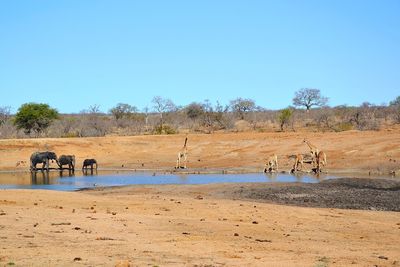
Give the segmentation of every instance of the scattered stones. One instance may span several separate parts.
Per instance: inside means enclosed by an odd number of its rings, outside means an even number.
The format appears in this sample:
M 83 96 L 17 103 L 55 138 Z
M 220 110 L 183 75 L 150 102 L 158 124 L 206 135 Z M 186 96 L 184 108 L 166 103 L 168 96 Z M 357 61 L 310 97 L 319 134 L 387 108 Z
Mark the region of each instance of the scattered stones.
M 96 240 L 104 240 L 102 241 L 107 240 L 115 240 L 113 238 L 107 237 L 97 237 Z
M 116 215 L 117 213 L 116 212 L 112 212 L 112 215 Z
M 182 232 L 183 235 L 190 235 L 190 233 L 186 232 Z
M 67 222 L 62 222 L 60 223 L 51 223 L 52 226 L 65 225 L 71 225 L 71 223 Z
M 238 233 L 234 233 L 234 237 L 235 235 L 236 237 L 240 235 Z
M 258 222 L 257 221 L 253 221 L 252 224 L 258 224 Z
M 377 258 L 381 259 L 388 260 L 388 257 L 384 256 L 380 256 Z
M 270 243 L 273 241 L 266 239 L 255 239 L 255 241 L 260 242 L 266 242 Z
M 72 260 L 75 261 L 82 261 L 82 258 L 78 257 L 76 257 Z
M 80 230 L 82 228 L 78 227 L 74 227 L 74 230 Z
M 32 226 L 37 227 L 38 225 L 38 223 L 36 223 Z

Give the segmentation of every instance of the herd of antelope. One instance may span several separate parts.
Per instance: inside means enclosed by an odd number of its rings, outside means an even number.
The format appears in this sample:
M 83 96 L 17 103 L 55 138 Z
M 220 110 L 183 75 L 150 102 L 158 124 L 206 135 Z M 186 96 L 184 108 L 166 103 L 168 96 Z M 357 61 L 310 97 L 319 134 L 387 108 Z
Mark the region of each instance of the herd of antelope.
M 326 155 L 324 151 L 318 149 L 315 145 L 311 144 L 306 138 L 302 141 L 309 147 L 310 153 L 308 154 L 299 154 L 291 155 L 288 157 L 294 159 L 294 163 L 292 168 L 290 172 L 293 173 L 304 170 L 304 163 L 312 164 L 312 169 L 315 173 L 319 173 L 322 171 L 322 167 L 326 165 L 327 163 Z M 267 159 L 264 170 L 265 173 L 270 172 L 270 173 L 278 171 L 278 158 L 276 153 Z

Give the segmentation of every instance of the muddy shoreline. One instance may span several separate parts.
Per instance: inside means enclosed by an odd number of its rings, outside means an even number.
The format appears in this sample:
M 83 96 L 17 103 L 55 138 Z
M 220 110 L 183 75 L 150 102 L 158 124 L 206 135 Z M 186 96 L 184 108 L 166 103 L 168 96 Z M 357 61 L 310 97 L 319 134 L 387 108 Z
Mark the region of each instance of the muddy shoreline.
M 230 192 L 226 192 L 230 197 L 247 200 L 288 205 L 307 207 L 350 209 L 400 212 L 400 181 L 388 179 L 350 178 L 339 178 L 337 179 L 332 179 L 313 184 L 300 183 L 286 184 L 274 184 L 274 186 L 270 186 L 262 184 L 254 185 L 243 185 L 236 189 L 233 188 Z
M 133 194 L 145 188 L 154 191 L 166 193 L 173 195 L 189 195 L 194 191 L 202 192 L 209 197 L 214 197 L 224 199 L 242 200 L 294 206 L 309 207 L 383 211 L 400 211 L 400 181 L 396 179 L 378 178 L 336 178 L 322 181 L 318 183 L 303 183 L 299 182 L 291 183 L 237 183 L 190 185 L 138 185 L 94 188 L 80 191 L 81 192 L 101 193 L 107 195 L 118 194 L 122 192 L 129 192 Z

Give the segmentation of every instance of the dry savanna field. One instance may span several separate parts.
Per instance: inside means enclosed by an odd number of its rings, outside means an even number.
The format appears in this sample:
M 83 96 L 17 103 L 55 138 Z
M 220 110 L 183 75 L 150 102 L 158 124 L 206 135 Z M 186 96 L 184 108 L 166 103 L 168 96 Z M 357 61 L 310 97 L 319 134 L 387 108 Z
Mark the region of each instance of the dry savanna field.
M 273 154 L 277 154 L 281 170 L 289 170 L 294 162 L 286 156 L 299 153 L 308 153 L 310 149 L 302 142 L 305 137 L 313 144 L 326 153 L 328 163 L 327 172 L 365 172 L 387 173 L 400 169 L 400 127 L 395 126 L 379 131 L 348 131 L 336 133 L 332 132 L 316 132 L 258 133 L 252 132 L 236 133 L 188 134 L 188 169 L 216 169 L 239 170 L 258 172 L 262 170 L 266 159 Z M 56 152 L 58 156 L 65 154 L 75 154 L 77 161 L 77 167 L 81 168 L 83 159 L 88 158 L 96 158 L 100 168 L 172 170 L 176 163 L 177 154 L 183 145 L 185 135 L 116 136 L 84 138 L 11 139 L 0 140 L 0 170 L 29 170 L 29 158 L 32 152 L 50 150 Z M 24 163 L 16 166 L 19 161 Z
M 75 192 L 62 192 L 38 190 L 0 190 L 0 266 L 215 266 L 400 266 L 400 213 L 391 211 L 361 210 L 289 206 L 275 203 L 237 197 L 232 192 L 245 188 L 246 184 L 215 184 L 203 185 L 132 186 Z M 291 154 L 305 153 L 309 150 L 302 141 L 305 137 L 327 154 L 328 163 L 326 171 L 340 175 L 349 173 L 356 178 L 357 173 L 368 174 L 397 172 L 400 168 L 400 127 L 378 131 L 323 133 L 298 132 L 292 133 L 236 133 L 188 134 L 188 171 L 262 171 L 265 159 L 271 154 L 277 153 L 281 170 L 289 170 L 293 162 L 286 157 Z M 28 161 L 31 153 L 40 150 L 53 150 L 58 154 L 76 154 L 79 169 L 84 158 L 97 158 L 100 168 L 137 169 L 173 171 L 178 150 L 182 147 L 186 135 L 168 135 L 164 136 L 101 137 L 97 138 L 0 140 L 0 169 L 8 171 L 27 170 L 29 164 L 24 162 L 16 167 L 17 162 Z

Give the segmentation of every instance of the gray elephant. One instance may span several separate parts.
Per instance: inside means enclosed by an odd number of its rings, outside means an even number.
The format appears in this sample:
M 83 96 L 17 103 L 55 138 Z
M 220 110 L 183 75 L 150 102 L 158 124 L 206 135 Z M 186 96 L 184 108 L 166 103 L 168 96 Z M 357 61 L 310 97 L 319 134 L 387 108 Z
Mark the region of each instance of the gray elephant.
M 49 171 L 49 161 L 51 160 L 53 161 L 54 160 L 58 163 L 57 155 L 53 152 L 47 151 L 45 152 L 35 152 L 31 155 L 30 160 L 30 169 L 31 171 L 35 171 L 37 170 L 36 165 L 39 163 L 43 163 L 42 168 L 42 172 L 46 168 L 47 171 Z
M 75 169 L 75 156 L 73 155 L 61 155 L 58 160 L 58 164 L 61 170 L 63 169 L 63 165 L 68 165 L 68 169 L 74 171 Z
M 91 170 L 93 170 L 95 164 L 95 168 L 97 171 L 97 161 L 94 159 L 85 159 L 83 163 L 83 165 L 82 170 L 86 169 L 87 170 L 90 165 Z

